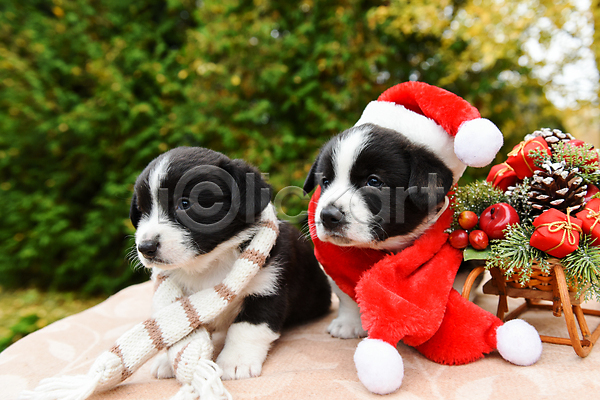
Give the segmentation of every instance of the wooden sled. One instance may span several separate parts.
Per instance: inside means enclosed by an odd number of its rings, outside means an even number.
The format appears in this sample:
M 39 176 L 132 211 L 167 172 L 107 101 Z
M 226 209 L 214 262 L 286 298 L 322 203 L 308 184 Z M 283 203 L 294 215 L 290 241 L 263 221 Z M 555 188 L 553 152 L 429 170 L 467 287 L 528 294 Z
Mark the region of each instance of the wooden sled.
M 577 297 L 575 291 L 570 291 L 567 284 L 563 267 L 558 259 L 550 259 L 551 267 L 551 274 L 544 274 L 538 269 L 531 278 L 527 286 L 519 285 L 517 276 L 508 278 L 497 268 L 489 269 L 492 277 L 484 286 L 482 292 L 499 296 L 497 315 L 501 320 L 506 321 L 517 318 L 527 310 L 536 309 L 552 310 L 554 316 L 560 317 L 563 312 L 570 338 L 540 335 L 542 342 L 555 344 L 570 345 L 580 357 L 586 357 L 591 351 L 594 345 L 600 336 L 600 325 L 591 333 L 584 315 L 600 316 L 600 311 L 581 308 L 582 296 Z M 463 288 L 462 296 L 468 299 L 476 278 L 486 270 L 482 265 L 474 269 L 468 276 Z M 508 314 L 508 297 L 525 299 L 525 302 Z M 553 304 L 541 304 L 543 300 L 551 301 Z

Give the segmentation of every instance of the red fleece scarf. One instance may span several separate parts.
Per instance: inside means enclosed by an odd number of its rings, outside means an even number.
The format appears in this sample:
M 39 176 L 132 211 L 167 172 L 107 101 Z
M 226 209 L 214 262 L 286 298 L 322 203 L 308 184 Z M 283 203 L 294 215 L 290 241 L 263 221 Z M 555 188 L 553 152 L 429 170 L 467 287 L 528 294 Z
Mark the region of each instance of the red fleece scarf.
M 336 283 L 340 289 L 356 300 L 360 307 L 363 327 L 368 330 L 370 338 L 383 340 L 395 346 L 400 339 L 409 346 L 414 346 L 431 360 L 446 364 L 461 364 L 478 359 L 495 348 L 495 328 L 501 324 L 500 320 L 473 304 L 463 299 L 452 287 L 458 269 L 462 260 L 462 254 L 447 242 L 448 234 L 444 232 L 451 225 L 452 211 L 447 209 L 434 224 L 410 246 L 396 254 L 388 254 L 378 250 L 339 246 L 321 241 L 317 238 L 314 216 L 320 193 L 318 186 L 309 205 L 309 222 L 311 237 L 315 245 L 315 255 L 328 274 Z

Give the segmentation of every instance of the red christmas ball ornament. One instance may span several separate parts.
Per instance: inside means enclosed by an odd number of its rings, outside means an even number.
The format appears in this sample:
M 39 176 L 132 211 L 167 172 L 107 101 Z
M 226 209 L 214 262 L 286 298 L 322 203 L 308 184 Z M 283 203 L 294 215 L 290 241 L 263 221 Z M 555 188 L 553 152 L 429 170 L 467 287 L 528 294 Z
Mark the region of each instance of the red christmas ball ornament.
M 593 196 L 599 192 L 600 192 L 600 191 L 597 186 L 589 184 L 588 183 L 587 192 L 584 198 L 584 204 L 589 202 Z
M 476 214 L 472 211 L 464 211 L 459 214 L 458 218 L 458 222 L 461 227 L 466 230 L 472 229 L 478 222 L 478 218 Z
M 503 231 L 510 225 L 520 222 L 520 217 L 514 208 L 510 205 L 506 203 L 497 203 L 485 209 L 480 216 L 479 225 L 481 229 L 485 232 L 490 239 L 504 239 L 505 235 Z
M 586 143 L 585 141 L 576 139 L 572 139 L 572 140 L 567 141 L 568 144 L 572 146 L 579 147 L 583 147 Z
M 459 229 L 452 232 L 449 236 L 449 241 L 452 246 L 458 249 L 462 249 L 468 246 L 469 242 L 469 234 L 464 230 Z
M 470 233 L 469 234 L 469 241 L 472 247 L 476 249 L 477 250 L 483 250 L 487 247 L 489 243 L 489 239 L 487 234 L 484 231 L 480 230 L 475 230 Z

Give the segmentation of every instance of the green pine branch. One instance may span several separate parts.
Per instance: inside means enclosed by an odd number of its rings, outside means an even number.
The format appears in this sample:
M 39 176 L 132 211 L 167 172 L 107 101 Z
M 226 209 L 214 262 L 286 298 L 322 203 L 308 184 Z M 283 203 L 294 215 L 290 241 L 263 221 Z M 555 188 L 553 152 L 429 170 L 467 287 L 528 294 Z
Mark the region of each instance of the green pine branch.
M 577 290 L 577 296 L 584 294 L 586 300 L 593 299 L 600 301 L 600 248 L 589 235 L 583 234 L 580 239 L 579 247 L 573 252 L 562 259 L 562 262 L 568 284 Z
M 594 149 L 593 145 L 586 143 L 582 146 L 575 146 L 569 145 L 565 142 L 559 142 L 551 145 L 552 153 L 551 157 L 546 152 L 539 148 L 534 149 L 529 151 L 528 155 L 534 162 L 535 166 L 542 168 L 544 163 L 548 161 L 555 163 L 565 162 L 566 168 L 571 170 L 577 168 L 578 170 L 577 175 L 581 177 L 585 183 L 597 185 L 600 184 L 600 164 L 595 159 L 597 154 Z
M 546 151 L 542 151 L 542 148 L 537 148 L 530 150 L 528 153 L 528 157 L 534 161 L 534 165 L 538 167 L 542 168 L 543 164 L 548 161 L 552 161 L 553 159 Z
M 566 169 L 573 170 L 577 168 L 577 176 L 581 177 L 585 183 L 595 185 L 600 184 L 600 166 L 596 160 L 596 153 L 593 145 L 586 143 L 582 146 L 571 146 L 564 142 L 560 142 L 552 144 L 552 156 L 548 156 L 546 152 L 541 149 L 530 150 L 528 154 L 533 161 L 534 165 L 543 169 L 543 164 L 548 161 L 555 163 L 565 162 Z
M 550 266 L 547 260 L 547 254 L 531 246 L 529 243 L 534 227 L 530 225 L 514 224 L 507 228 L 505 239 L 501 240 L 494 240 L 490 248 L 491 254 L 486 264 L 486 268 L 490 268 L 497 267 L 502 270 L 505 275 L 509 277 L 515 274 L 520 274 L 519 283 L 524 285 L 529 281 L 533 271 L 533 262 L 537 261 L 542 271 L 546 273 L 550 272 Z
M 593 150 L 594 146 L 586 142 L 583 146 L 573 146 L 563 142 L 552 144 L 552 154 L 553 162 L 564 161 L 569 169 L 578 168 L 581 173 L 588 174 L 592 174 L 598 170 L 599 166 L 595 158 L 597 158 L 597 153 Z

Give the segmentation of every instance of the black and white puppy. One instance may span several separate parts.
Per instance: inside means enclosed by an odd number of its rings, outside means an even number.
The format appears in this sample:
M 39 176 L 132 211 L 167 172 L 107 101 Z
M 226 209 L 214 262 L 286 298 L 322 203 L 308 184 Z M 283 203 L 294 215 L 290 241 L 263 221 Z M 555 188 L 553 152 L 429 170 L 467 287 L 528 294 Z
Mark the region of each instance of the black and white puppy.
M 306 193 L 311 192 L 317 185 L 321 185 L 321 194 L 317 204 L 314 219 L 317 236 L 322 241 L 344 246 L 371 248 L 389 252 L 397 252 L 408 246 L 431 226 L 448 205 L 446 194 L 454 182 L 453 173 L 439 157 L 431 151 L 408 140 L 397 132 L 371 123 L 366 123 L 349 129 L 336 136 L 323 146 L 307 177 L 304 187 Z M 351 338 L 367 335 L 361 325 L 359 309 L 354 301 L 333 284 L 334 290 L 340 299 L 339 316 L 331 322 L 328 330 L 334 337 Z
M 179 147 L 161 155 L 151 162 L 138 177 L 135 185 L 130 214 L 131 220 L 136 229 L 135 243 L 139 259 L 144 266 L 157 271 L 168 270 L 188 295 L 216 285 L 224 279 L 243 250 L 258 229 L 259 216 L 270 200 L 271 190 L 258 171 L 241 160 L 232 160 L 220 153 L 208 149 L 195 147 Z M 280 234 L 264 266 L 241 295 L 236 297 L 225 312 L 208 327 L 214 342 L 224 338 L 224 347 L 215 361 L 224 371 L 223 379 L 240 379 L 259 375 L 272 342 L 278 338 L 284 327 L 327 314 L 330 304 L 330 290 L 327 279 L 314 257 L 311 246 L 292 225 L 279 221 Z M 165 353 L 154 362 L 153 373 L 156 377 L 165 378 L 175 376 Z M 192 207 L 196 203 L 201 207 Z

